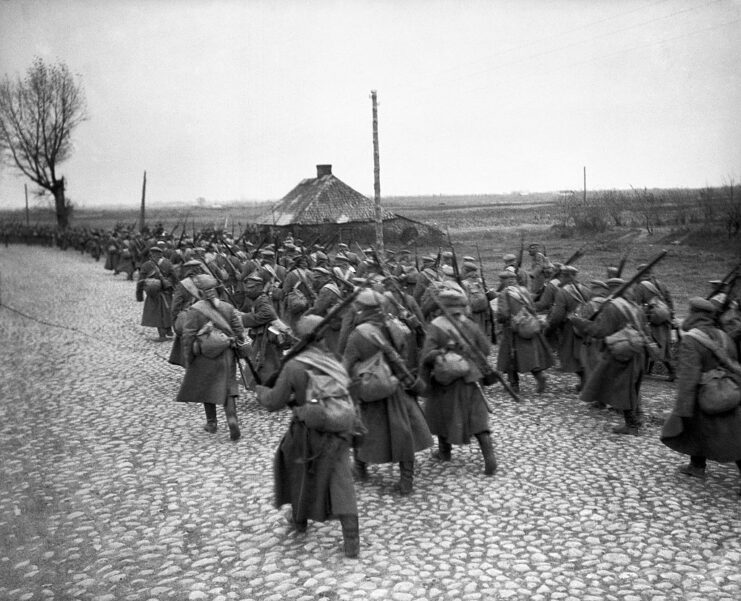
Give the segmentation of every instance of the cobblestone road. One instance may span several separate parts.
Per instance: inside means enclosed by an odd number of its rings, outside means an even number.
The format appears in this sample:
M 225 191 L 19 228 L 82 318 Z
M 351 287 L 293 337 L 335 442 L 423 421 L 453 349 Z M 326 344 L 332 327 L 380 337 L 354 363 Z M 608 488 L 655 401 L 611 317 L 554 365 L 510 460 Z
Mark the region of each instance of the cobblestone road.
M 660 416 L 671 407 L 672 385 L 649 379 L 644 387 L 645 402 L 652 419 L 641 437 L 619 437 L 608 432 L 620 419 L 614 412 L 589 410 L 577 400 L 570 375 L 553 374 L 550 393 L 538 397 L 525 377 L 522 405 L 513 404 L 495 387 L 490 397 L 496 413 L 491 419 L 500 468 L 494 478 L 482 477 L 482 462 L 476 447 L 455 447 L 451 464 L 439 464 L 419 453 L 414 495 L 402 498 L 393 490 L 398 468 L 370 467 L 371 480 L 358 486 L 362 549 L 358 561 L 342 557 L 339 523 L 310 524 L 307 534 L 294 534 L 271 503 L 273 452 L 288 421 L 288 413 L 268 414 L 258 408 L 251 393 L 243 393 L 238 407 L 245 437 L 233 444 L 223 426 L 215 436 L 204 433 L 202 408 L 173 402 L 182 371 L 166 362 L 170 344 L 154 343 L 155 331 L 138 326 L 142 306 L 134 301 L 134 286 L 86 256 L 50 249 L 13 246 L 0 249 L 0 295 L 3 303 L 36 318 L 69 328 L 51 327 L 0 307 L 0 599 L 193 600 L 478 599 L 657 601 L 687 599 L 736 601 L 741 598 L 741 526 L 736 467 L 711 463 L 704 483 L 675 474 L 684 459 L 659 443 Z

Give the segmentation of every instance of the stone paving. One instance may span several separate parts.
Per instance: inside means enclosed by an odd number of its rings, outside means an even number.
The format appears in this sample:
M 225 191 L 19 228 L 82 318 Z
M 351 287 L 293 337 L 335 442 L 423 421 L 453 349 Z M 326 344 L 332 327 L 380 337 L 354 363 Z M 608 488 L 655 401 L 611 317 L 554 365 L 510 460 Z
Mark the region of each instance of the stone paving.
M 51 326 L 0 308 L 0 600 L 91 599 L 96 601 L 390 599 L 396 601 L 460 599 L 585 600 L 602 601 L 735 600 L 741 599 L 741 521 L 736 466 L 710 463 L 706 482 L 676 474 L 684 459 L 657 440 L 662 416 L 672 405 L 673 386 L 657 379 L 647 379 L 643 391 L 650 422 L 640 437 L 619 437 L 608 430 L 621 420 L 615 412 L 589 410 L 577 400 L 571 375 L 552 373 L 548 393 L 536 396 L 531 378 L 523 378 L 523 404 L 514 404 L 496 387 L 490 389 L 493 433 L 500 467 L 493 479 L 482 476 L 482 461 L 476 447 L 454 447 L 452 463 L 439 465 L 425 453 L 418 454 L 415 492 L 408 498 L 395 493 L 397 467 L 371 465 L 369 482 L 358 484 L 362 550 L 358 560 L 343 558 L 339 523 L 312 524 L 304 535 L 290 531 L 281 511 L 272 507 L 272 455 L 289 418 L 288 413 L 269 414 L 257 407 L 252 394 L 246 391 L 238 403 L 244 438 L 234 444 L 222 424 L 214 436 L 203 432 L 203 409 L 173 402 L 183 371 L 166 363 L 170 343 L 155 343 L 156 331 L 138 326 L 142 306 L 134 301 L 134 286 L 85 255 L 45 248 L 14 246 L 0 249 L 0 301 Z

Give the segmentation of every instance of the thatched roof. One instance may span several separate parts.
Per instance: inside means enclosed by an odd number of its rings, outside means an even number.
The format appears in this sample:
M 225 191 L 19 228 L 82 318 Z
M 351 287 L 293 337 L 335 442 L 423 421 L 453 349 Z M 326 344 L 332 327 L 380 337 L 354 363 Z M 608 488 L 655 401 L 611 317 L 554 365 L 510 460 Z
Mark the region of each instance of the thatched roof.
M 374 201 L 361 194 L 340 180 L 331 173 L 331 165 L 317 165 L 317 177 L 304 179 L 267 212 L 258 217 L 257 223 L 277 226 L 300 225 L 340 224 L 354 222 L 366 222 L 375 220 L 375 206 Z M 397 216 L 383 209 L 383 220 L 392 219 Z

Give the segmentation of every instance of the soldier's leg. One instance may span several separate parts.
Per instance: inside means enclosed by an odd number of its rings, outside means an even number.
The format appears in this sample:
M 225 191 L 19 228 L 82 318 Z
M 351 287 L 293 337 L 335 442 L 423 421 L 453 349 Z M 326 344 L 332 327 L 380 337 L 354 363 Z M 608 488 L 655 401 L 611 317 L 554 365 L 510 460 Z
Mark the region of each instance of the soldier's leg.
M 410 495 L 413 489 L 414 467 L 414 461 L 399 462 L 400 472 L 400 476 L 399 487 L 401 495 Z
M 435 459 L 446 462 L 451 460 L 452 450 L 452 445 L 448 443 L 444 437 L 438 436 L 438 451 L 433 451 L 432 456 Z
M 349 558 L 354 558 L 358 556 L 359 552 L 359 523 L 357 515 L 342 515 L 339 516 L 341 524 L 343 537 L 343 548 L 345 556 Z
M 482 432 L 475 435 L 478 441 L 484 460 L 484 465 L 485 467 L 484 472 L 487 476 L 492 475 L 496 472 L 497 464 L 490 434 L 489 432 Z
M 236 408 L 235 396 L 228 396 L 224 405 L 224 411 L 227 418 L 227 423 L 229 428 L 231 441 L 232 440 L 236 441 L 241 437 Z
M 204 427 L 204 430 L 210 433 L 215 433 L 217 429 L 217 417 L 216 406 L 211 403 L 203 403 L 206 416 L 206 423 Z
M 544 370 L 533 370 L 532 373 L 537 383 L 536 393 L 541 393 L 545 391 L 546 385 L 546 379 Z

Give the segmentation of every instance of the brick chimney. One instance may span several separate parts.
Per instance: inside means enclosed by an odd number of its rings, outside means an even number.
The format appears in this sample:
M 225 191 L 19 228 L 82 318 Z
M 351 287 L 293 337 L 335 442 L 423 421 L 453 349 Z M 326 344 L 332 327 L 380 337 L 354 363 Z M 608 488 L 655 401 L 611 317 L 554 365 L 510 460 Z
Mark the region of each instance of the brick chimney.
M 316 165 L 317 173 L 317 178 L 320 178 L 324 176 L 332 174 L 332 164 L 320 164 Z

